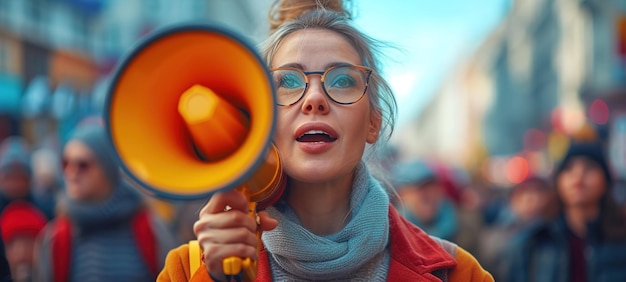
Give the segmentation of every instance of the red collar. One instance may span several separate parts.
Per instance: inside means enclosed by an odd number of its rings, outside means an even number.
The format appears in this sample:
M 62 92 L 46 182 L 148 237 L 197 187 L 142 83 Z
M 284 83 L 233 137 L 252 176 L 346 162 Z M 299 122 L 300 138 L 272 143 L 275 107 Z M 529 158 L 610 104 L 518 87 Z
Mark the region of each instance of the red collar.
M 390 206 L 389 210 L 390 230 L 390 246 L 391 260 L 388 279 L 390 281 L 399 281 L 399 279 L 414 281 L 440 281 L 431 272 L 441 269 L 452 268 L 456 266 L 456 260 L 427 234 L 400 215 L 396 209 Z

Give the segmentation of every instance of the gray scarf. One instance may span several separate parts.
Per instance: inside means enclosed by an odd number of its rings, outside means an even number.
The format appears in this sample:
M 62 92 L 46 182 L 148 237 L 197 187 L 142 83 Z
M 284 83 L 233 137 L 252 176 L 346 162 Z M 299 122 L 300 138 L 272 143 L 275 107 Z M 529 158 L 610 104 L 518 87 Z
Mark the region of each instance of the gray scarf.
M 300 278 L 325 280 L 332 279 L 345 279 L 360 271 L 365 267 L 372 267 L 376 269 L 385 271 L 388 267 L 384 258 L 389 236 L 389 221 L 388 217 L 389 199 L 387 194 L 377 181 L 370 174 L 365 165 L 362 163 L 356 168 L 351 199 L 351 212 L 349 221 L 343 229 L 335 234 L 324 236 L 319 236 L 310 232 L 301 225 L 295 212 L 286 204 L 278 204 L 267 209 L 268 213 L 279 221 L 277 228 L 263 233 L 262 240 L 271 257 L 285 272 Z M 379 262 L 373 264 L 374 259 Z

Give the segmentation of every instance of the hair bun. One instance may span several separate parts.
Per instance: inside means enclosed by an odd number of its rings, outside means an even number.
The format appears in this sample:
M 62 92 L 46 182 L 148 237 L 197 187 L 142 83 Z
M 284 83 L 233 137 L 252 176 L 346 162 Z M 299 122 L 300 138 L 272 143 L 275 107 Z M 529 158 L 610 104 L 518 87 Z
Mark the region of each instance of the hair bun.
M 344 8 L 342 0 L 275 0 L 270 9 L 269 14 L 270 32 L 272 32 L 285 23 L 291 21 L 304 14 L 310 11 L 320 9 L 325 10 L 329 10 L 341 13 L 350 18 L 350 13 Z

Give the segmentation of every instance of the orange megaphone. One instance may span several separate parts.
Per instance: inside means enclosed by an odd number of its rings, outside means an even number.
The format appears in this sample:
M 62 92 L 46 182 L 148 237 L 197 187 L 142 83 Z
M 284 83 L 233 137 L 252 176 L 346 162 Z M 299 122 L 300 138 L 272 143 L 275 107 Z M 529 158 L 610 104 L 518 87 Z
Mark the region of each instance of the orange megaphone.
M 131 180 L 155 196 L 164 198 L 182 200 L 207 198 L 217 191 L 239 189 L 249 197 L 251 216 L 255 216 L 256 204 L 263 208 L 278 199 L 286 186 L 279 155 L 271 140 L 274 128 L 276 109 L 275 95 L 272 80 L 263 60 L 247 42 L 232 32 L 218 26 L 197 23 L 172 26 L 153 33 L 140 43 L 116 68 L 109 87 L 105 108 L 106 129 L 120 165 Z M 256 276 L 256 264 L 245 258 L 242 267 L 249 280 Z M 237 260 L 224 266 L 237 275 L 239 269 Z

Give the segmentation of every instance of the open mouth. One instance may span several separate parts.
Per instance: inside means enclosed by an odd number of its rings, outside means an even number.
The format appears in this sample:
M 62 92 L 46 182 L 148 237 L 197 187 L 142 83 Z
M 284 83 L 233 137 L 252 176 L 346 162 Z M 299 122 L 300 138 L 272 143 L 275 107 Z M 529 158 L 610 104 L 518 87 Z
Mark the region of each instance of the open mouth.
M 326 132 L 318 130 L 311 130 L 306 132 L 297 138 L 296 137 L 296 141 L 301 142 L 333 142 L 337 140 L 337 138 L 333 136 Z

